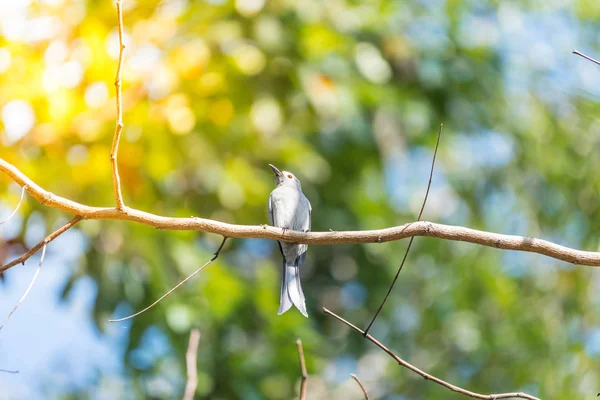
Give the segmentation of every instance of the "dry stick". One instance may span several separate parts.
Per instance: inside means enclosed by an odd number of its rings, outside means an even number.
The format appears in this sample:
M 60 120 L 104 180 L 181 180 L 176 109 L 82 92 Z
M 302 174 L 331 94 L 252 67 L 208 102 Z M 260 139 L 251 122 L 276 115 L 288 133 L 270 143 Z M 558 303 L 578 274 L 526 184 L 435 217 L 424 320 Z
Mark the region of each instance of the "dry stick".
M 306 396 L 307 380 L 308 376 L 306 366 L 303 350 L 302 343 L 301 339 L 297 339 L 296 343 L 297 345 L 300 363 L 301 371 L 301 383 L 300 387 L 299 400 L 305 400 Z
M 355 374 L 350 374 L 350 375 L 357 383 L 360 387 L 363 392 L 365 399 L 366 400 L 370 400 L 370 398 L 366 390 L 366 389 L 359 379 Z
M 0 372 L 14 374 L 16 374 L 20 372 L 17 370 L 12 370 L 0 369 Z
M 481 394 L 467 390 L 447 382 L 425 372 L 405 361 L 368 333 L 365 337 L 384 351 L 400 365 L 414 372 L 424 378 L 424 379 L 432 381 L 452 391 L 474 398 L 488 400 L 493 400 L 513 398 L 520 398 L 532 400 L 539 400 L 541 399 L 528 394 L 520 392 L 492 394 Z M 324 313 L 335 318 L 363 335 L 365 333 L 359 328 L 326 308 L 323 308 Z
M 573 48 L 572 53 L 578 55 L 582 57 L 599 65 L 600 65 L 600 61 L 598 61 L 582 53 L 575 49 L 574 50 Z
M 390 295 L 408 256 L 411 246 L 414 240 L 414 235 L 409 242 L 403 258 L 396 274 L 383 300 L 372 319 L 365 330 L 364 335 L 366 336 L 374 323 L 379 314 L 382 310 Z M 430 171 L 429 179 L 426 192 L 424 198 L 417 220 L 417 223 L 421 219 L 428 197 L 432 181 L 432 179 L 437 152 L 443 128 L 443 124 L 441 124 L 439 129 L 435 148 Z
M 12 218 L 15 215 L 19 208 L 24 198 L 24 194 L 26 189 L 26 185 L 22 187 L 22 189 L 20 199 L 16 207 L 9 216 L 5 219 L 1 221 L 0 220 L 0 225 L 4 224 L 6 222 Z
M 193 400 L 197 385 L 197 359 L 198 347 L 201 334 L 198 328 L 194 328 L 190 334 L 188 346 L 186 354 L 186 359 L 187 379 L 184 393 L 183 400 Z
M 14 266 L 18 264 L 23 264 L 41 248 L 44 247 L 66 231 L 82 220 L 82 216 L 78 215 L 72 219 L 64 225 L 49 235 L 37 244 L 24 254 L 16 259 L 1 267 L 0 272 L 1 273 Z
M 228 238 L 225 235 L 219 247 L 211 259 L 183 280 L 150 305 L 140 311 L 136 313 L 123 318 L 117 319 L 109 319 L 108 322 L 119 322 L 127 320 L 135 317 L 145 312 L 153 307 L 161 301 L 168 296 L 178 288 L 185 283 L 202 270 L 207 266 L 217 259 L 225 243 Z
M 320 232 L 298 232 L 264 225 L 256 226 L 230 224 L 214 220 L 194 217 L 184 218 L 176 218 L 157 215 L 127 207 L 127 214 L 112 207 L 91 207 L 54 194 L 42 188 L 11 164 L 0 158 L 0 171 L 5 173 L 20 186 L 27 185 L 26 192 L 43 205 L 59 209 L 80 216 L 84 219 L 130 221 L 165 230 L 192 230 L 212 233 L 231 238 L 263 238 L 303 244 L 357 244 L 389 242 L 416 236 L 432 237 L 447 240 L 466 242 L 499 249 L 531 252 L 578 265 L 600 266 L 600 252 L 595 252 L 578 250 L 537 238 L 502 234 L 424 221 L 411 223 L 379 230 Z M 0 272 L 4 271 L 19 263 L 19 261 L 8 263 L 0 268 Z
M 123 59 L 125 46 L 123 42 L 123 21 L 121 4 L 121 0 L 117 0 L 116 4 L 118 21 L 118 31 L 120 48 L 119 53 L 118 64 L 115 81 L 116 97 L 117 119 L 114 137 L 110 154 L 110 162 L 112 169 L 112 174 L 115 198 L 116 200 L 116 209 L 119 211 L 123 211 L 125 207 L 122 196 L 120 178 L 118 170 L 118 162 L 117 157 L 120 138 L 123 127 L 122 114 L 122 89 L 121 91 L 122 82 L 121 78 L 122 74 Z
M 24 300 L 30 291 L 36 280 L 41 270 L 41 267 L 45 257 L 46 249 L 46 244 L 44 244 L 40 260 L 38 266 L 34 275 L 28 287 L 23 295 L 17 303 L 11 312 L 9 313 L 0 326 L 0 331 L 11 317 Z

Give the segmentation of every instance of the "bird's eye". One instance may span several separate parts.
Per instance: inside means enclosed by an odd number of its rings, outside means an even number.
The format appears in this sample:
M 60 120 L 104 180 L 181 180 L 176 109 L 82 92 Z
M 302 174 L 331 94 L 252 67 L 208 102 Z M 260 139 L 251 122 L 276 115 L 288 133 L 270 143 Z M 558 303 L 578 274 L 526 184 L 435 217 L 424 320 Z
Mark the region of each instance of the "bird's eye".
M 290 173 L 288 176 L 289 179 L 292 179 L 293 177 Z

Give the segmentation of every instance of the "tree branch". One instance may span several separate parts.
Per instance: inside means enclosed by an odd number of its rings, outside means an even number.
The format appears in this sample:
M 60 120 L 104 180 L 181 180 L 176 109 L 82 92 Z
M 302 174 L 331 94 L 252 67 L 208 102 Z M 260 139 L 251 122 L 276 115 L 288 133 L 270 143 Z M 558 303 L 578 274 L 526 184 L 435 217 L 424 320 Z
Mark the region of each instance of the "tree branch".
M 301 382 L 300 387 L 299 400 L 305 400 L 306 398 L 307 380 L 308 376 L 306 366 L 303 350 L 302 343 L 301 339 L 297 339 L 296 343 L 297 345 L 298 351 L 301 370 Z
M 193 400 L 197 385 L 197 357 L 199 341 L 201 335 L 199 329 L 196 328 L 191 331 L 186 355 L 186 359 L 187 379 L 184 393 L 183 400 Z
M 63 233 L 72 227 L 79 222 L 83 218 L 78 215 L 72 219 L 64 225 L 49 235 L 37 244 L 31 249 L 23 255 L 16 259 L 1 267 L 0 268 L 0 273 L 2 273 L 15 265 L 23 263 L 39 250 L 40 248 L 44 247 L 55 239 Z
M 0 225 L 4 224 L 5 223 L 11 219 L 16 213 L 18 210 L 24 198 L 24 194 L 25 192 L 26 186 L 23 186 L 22 189 L 19 202 L 15 208 L 4 220 L 0 221 Z
M 365 399 L 366 400 L 370 400 L 370 398 L 366 389 L 362 383 L 359 379 L 355 374 L 350 374 L 350 375 L 357 383 L 360 387 L 364 395 Z
M 378 316 L 382 310 L 390 295 L 407 259 L 412 244 L 414 240 L 414 236 L 411 237 L 402 260 L 400 265 L 385 296 L 373 317 L 364 332 L 364 336 L 367 335 Z M 417 218 L 417 222 L 420 221 L 426 204 L 430 190 L 439 143 L 443 129 L 443 124 L 441 124 L 439 128 L 437 139 L 431 165 L 429 180 L 423 202 Z
M 112 170 L 112 174 L 116 207 L 118 211 L 123 211 L 125 206 L 122 197 L 120 178 L 118 170 L 118 162 L 117 158 L 118 154 L 118 149 L 121 133 L 123 128 L 122 113 L 122 78 L 121 80 L 125 45 L 123 42 L 123 21 L 121 4 L 121 0 L 117 0 L 116 4 L 118 21 L 118 27 L 119 43 L 120 47 L 119 52 L 118 64 L 115 81 L 117 117 L 116 127 L 111 149 L 110 158 L 110 162 Z
M 582 57 L 588 60 L 593 62 L 594 63 L 600 65 L 600 61 L 595 60 L 595 59 L 584 54 L 573 48 L 572 53 Z
M 513 250 L 537 253 L 556 259 L 579 265 L 600 266 L 600 252 L 583 251 L 574 249 L 541 239 L 488 232 L 457 226 L 452 226 L 424 221 L 409 223 L 399 226 L 377 230 L 326 232 L 298 232 L 264 225 L 258 226 L 234 225 L 213 220 L 193 217 L 185 218 L 165 217 L 130 208 L 124 214 L 115 208 L 90 207 L 56 195 L 43 189 L 11 164 L 0 158 L 0 170 L 21 186 L 27 185 L 26 190 L 31 196 L 44 205 L 62 210 L 78 216 L 82 219 L 113 220 L 133 221 L 159 229 L 178 230 L 193 230 L 216 234 L 233 238 L 262 238 L 308 244 L 356 244 L 389 242 L 415 236 L 423 236 L 455 241 L 466 242 L 506 250 Z M 0 272 L 4 271 L 21 261 L 0 267 Z
M 41 270 L 41 267 L 45 257 L 46 249 L 46 244 L 44 244 L 40 260 L 38 266 L 34 275 L 29 285 L 23 295 L 12 310 L 0 325 L 0 330 L 2 329 L 14 313 L 25 299 L 28 294 L 33 286 Z
M 384 351 L 400 365 L 414 372 L 424 378 L 424 379 L 432 381 L 452 391 L 474 398 L 488 400 L 493 400 L 515 398 L 520 398 L 532 400 L 539 400 L 541 399 L 528 394 L 520 392 L 493 394 L 481 394 L 467 390 L 447 382 L 425 372 L 405 361 L 380 342 L 369 334 L 368 333 L 365 337 Z M 359 328 L 326 308 L 323 308 L 324 313 L 337 319 L 361 334 L 365 333 Z
M 161 301 L 168 296 L 178 288 L 185 283 L 202 270 L 207 266 L 217 259 L 228 237 L 224 236 L 222 241 L 219 247 L 211 259 L 200 267 L 195 271 L 189 275 L 175 286 L 154 302 L 142 310 L 126 317 L 121 318 L 117 319 L 109 319 L 109 322 L 119 322 L 127 320 L 135 317 L 145 312 L 153 307 Z

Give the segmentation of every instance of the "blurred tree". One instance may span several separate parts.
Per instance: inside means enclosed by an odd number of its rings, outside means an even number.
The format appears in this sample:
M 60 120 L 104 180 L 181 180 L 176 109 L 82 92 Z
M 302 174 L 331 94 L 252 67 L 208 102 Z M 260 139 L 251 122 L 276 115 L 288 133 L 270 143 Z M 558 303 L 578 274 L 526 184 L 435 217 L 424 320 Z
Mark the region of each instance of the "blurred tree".
M 599 71 L 593 64 L 570 55 L 572 46 L 600 53 L 600 7 L 594 2 L 403 1 L 375 0 L 362 1 L 165 0 L 156 3 L 124 1 L 127 50 L 123 74 L 124 128 L 119 160 L 125 203 L 160 215 L 205 217 L 238 224 L 267 223 L 266 201 L 273 184 L 268 162 L 297 173 L 313 206 L 313 231 L 367 229 L 397 225 L 417 218 L 439 122 L 445 129 L 425 219 L 495 231 L 548 238 L 574 247 L 597 250 L 600 237 L 598 201 L 600 158 L 592 156 L 600 141 Z M 410 376 L 368 343 L 319 312 L 324 305 L 361 326 L 373 315 L 400 261 L 406 243 L 356 246 L 312 246 L 302 274 L 310 319 L 293 312 L 277 317 L 279 266 L 274 243 L 262 240 L 231 240 L 218 260 L 199 277 L 129 325 L 121 387 L 100 376 L 86 388 L 57 394 L 66 398 L 96 398 L 90 388 L 105 388 L 113 398 L 174 398 L 184 391 L 184 352 L 191 327 L 201 328 L 198 398 L 286 399 L 295 396 L 300 376 L 294 339 L 302 338 L 309 370 L 308 398 L 362 398 L 348 372 L 356 372 L 375 399 L 447 399 L 446 390 Z M 535 255 L 496 251 L 460 243 L 418 238 L 394 293 L 371 333 L 427 372 L 485 394 L 518 389 L 546 398 L 588 397 L 600 390 L 597 356 L 600 352 L 599 273 Z M 115 124 L 114 81 L 118 44 L 114 3 L 79 0 L 18 1 L 0 4 L 0 96 L 2 156 L 51 192 L 91 205 L 106 206 L 114 202 L 108 158 Z M 165 232 L 130 223 L 85 221 L 78 226 L 88 243 L 63 292 L 66 297 L 76 282 L 91 276 L 97 287 L 93 315 L 99 330 L 107 329 L 107 318 L 143 308 L 212 256 L 221 238 L 190 232 Z M 35 218 L 53 227 L 65 215 L 30 201 L 22 206 L 23 225 L 7 239 L 1 254 L 20 252 Z M 3 202 L 15 203 L 21 191 L 0 180 Z

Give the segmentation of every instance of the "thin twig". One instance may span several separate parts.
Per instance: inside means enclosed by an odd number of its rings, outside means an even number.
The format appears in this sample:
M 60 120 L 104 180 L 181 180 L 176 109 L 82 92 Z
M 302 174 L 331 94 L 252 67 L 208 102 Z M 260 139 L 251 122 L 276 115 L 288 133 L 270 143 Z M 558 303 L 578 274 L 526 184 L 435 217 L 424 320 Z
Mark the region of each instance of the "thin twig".
M 575 49 L 574 50 L 573 48 L 572 53 L 578 55 L 582 57 L 599 65 L 600 65 L 600 61 L 598 61 L 582 53 Z
M 184 279 L 171 289 L 153 303 L 142 310 L 136 313 L 123 318 L 117 319 L 109 319 L 108 322 L 119 322 L 127 320 L 135 317 L 145 312 L 153 307 L 161 301 L 168 296 L 178 288 L 185 283 L 202 270 L 207 266 L 217 259 L 228 237 L 224 236 L 222 241 L 219 247 L 211 259 L 191 274 Z
M 493 394 L 488 394 L 488 395 L 472 392 L 447 382 L 425 372 L 405 361 L 376 339 L 369 334 L 363 336 L 376 345 L 384 351 L 400 365 L 414 372 L 424 378 L 424 379 L 432 381 L 452 391 L 474 398 L 488 400 L 494 400 L 512 398 L 520 398 L 532 400 L 539 400 L 541 399 L 528 394 L 520 392 Z M 364 335 L 364 332 L 359 328 L 326 308 L 323 308 L 324 313 L 335 318 L 360 333 Z
M 120 47 L 119 52 L 118 64 L 115 81 L 116 97 L 117 119 L 114 137 L 110 154 L 110 161 L 112 169 L 112 173 L 115 199 L 116 201 L 116 209 L 119 211 L 123 211 L 125 207 L 122 196 L 120 178 L 118 170 L 118 162 L 117 158 L 118 154 L 118 149 L 121 133 L 123 128 L 122 111 L 122 72 L 124 52 L 125 46 L 123 40 L 123 18 L 122 13 L 121 0 L 117 0 L 116 4 L 118 21 L 118 27 L 119 43 Z
M 25 292 L 12 310 L 0 325 L 0 330 L 2 329 L 14 313 L 24 300 L 30 291 L 34 284 L 41 270 L 41 267 L 45 257 L 46 249 L 46 243 L 43 246 L 41 257 L 39 262 L 35 273 L 30 283 Z
M 365 387 L 359 379 L 355 374 L 350 374 L 350 375 L 357 383 L 360 387 L 364 395 L 365 399 L 366 400 L 370 400 L 370 398 L 367 392 Z
M 17 370 L 12 370 L 0 369 L 0 372 L 5 373 L 16 374 L 20 372 Z
M 308 375 L 303 351 L 302 342 L 299 338 L 296 342 L 297 346 L 301 370 L 301 382 L 300 387 L 299 400 L 305 400 L 306 396 L 307 382 Z
M 40 248 L 44 247 L 66 231 L 82 220 L 82 216 L 78 215 L 72 219 L 64 225 L 49 235 L 41 241 L 24 254 L 18 258 L 1 267 L 0 268 L 0 273 L 1 273 L 14 266 L 18 264 L 24 264 L 26 260 L 36 253 Z
M 4 224 L 6 222 L 12 218 L 15 215 L 19 208 L 24 198 L 24 194 L 26 190 L 26 185 L 24 185 L 21 192 L 20 199 L 17 205 L 10 215 L 5 219 L 1 221 L 0 220 L 0 225 Z
M 183 400 L 193 400 L 197 385 L 197 361 L 198 347 L 201 334 L 198 328 L 193 328 L 190 334 L 188 346 L 186 354 L 186 359 L 187 379 L 184 393 Z
M 472 229 L 467 227 L 447 225 L 425 221 L 411 223 L 377 230 L 320 232 L 303 232 L 288 230 L 284 234 L 283 229 L 264 225 L 236 225 L 209 219 L 193 217 L 185 218 L 177 218 L 162 216 L 127 207 L 127 213 L 121 212 L 113 207 L 92 207 L 51 193 L 39 186 L 14 166 L 0 158 L 0 170 L 21 186 L 27 185 L 26 192 L 43 205 L 62 210 L 89 220 L 112 220 L 131 221 L 163 230 L 192 230 L 215 234 L 232 238 L 262 238 L 302 244 L 325 245 L 380 243 L 394 241 L 415 236 L 423 236 L 454 241 L 466 242 L 498 249 L 532 252 L 577 265 L 600 266 L 600 252 L 578 250 L 537 238 L 503 234 Z M 11 264 L 0 267 L 1 273 L 16 264 Z
M 395 276 L 384 298 L 372 319 L 365 330 L 364 335 L 367 335 L 379 314 L 381 312 L 391 293 L 408 256 L 411 246 L 414 240 L 414 235 L 409 242 L 403 258 Z M 432 181 L 435 163 L 441 135 L 443 130 L 443 124 L 441 124 L 439 128 L 437 139 L 433 156 L 430 171 L 429 179 L 426 192 L 424 198 L 417 220 L 417 222 L 421 220 L 422 215 L 427 201 Z

